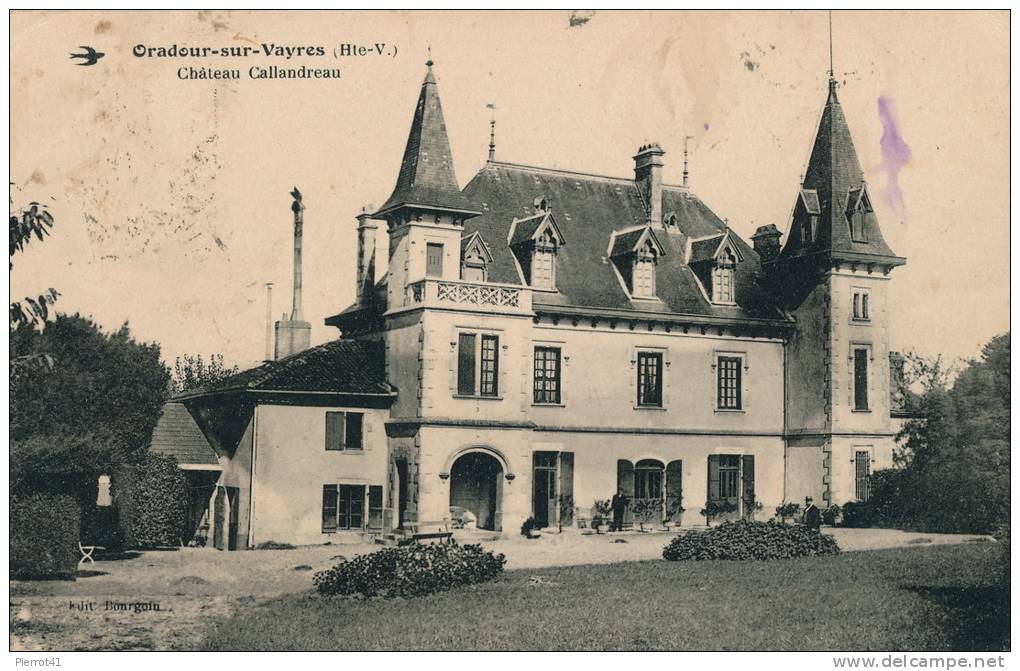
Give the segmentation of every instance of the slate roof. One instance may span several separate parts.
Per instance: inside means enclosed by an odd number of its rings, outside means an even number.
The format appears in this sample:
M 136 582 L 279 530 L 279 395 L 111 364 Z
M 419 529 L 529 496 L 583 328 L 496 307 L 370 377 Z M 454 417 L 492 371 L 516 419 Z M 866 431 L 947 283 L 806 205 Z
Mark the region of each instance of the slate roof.
M 709 261 L 714 259 L 722 242 L 725 238 L 725 233 L 720 234 L 707 238 L 692 241 L 689 262 L 694 263 Z
M 837 256 L 862 254 L 899 259 L 884 241 L 875 212 L 864 215 L 865 242 L 856 242 L 851 239 L 849 223 L 846 216 L 851 191 L 864 186 L 864 177 L 849 129 L 836 93 L 836 81 L 830 81 L 828 98 L 821 117 L 799 197 L 803 202 L 804 214 L 819 214 L 815 243 L 806 243 L 801 240 L 800 227 L 797 220 L 799 208 L 795 208 L 795 219 L 779 258 L 787 258 L 823 252 Z M 816 192 L 814 197 L 809 196 L 811 191 Z
M 443 114 L 435 78 L 429 60 L 427 73 L 423 82 L 411 126 L 395 188 L 385 203 L 374 216 L 397 209 L 405 205 L 414 205 L 468 212 L 473 209 L 461 193 L 456 177 Z
M 185 406 L 181 403 L 169 402 L 163 406 L 161 415 L 153 432 L 149 447 L 152 452 L 175 457 L 179 464 L 219 466 L 216 453 Z
M 393 395 L 393 390 L 385 381 L 384 346 L 382 342 L 355 340 L 337 340 L 302 351 L 286 358 L 270 362 L 238 373 L 196 390 L 179 395 L 177 399 L 189 399 L 209 394 L 236 391 L 270 392 L 275 391 L 338 393 L 357 395 Z
M 566 243 L 558 250 L 556 274 L 557 293 L 536 292 L 533 299 L 536 311 L 545 306 L 566 306 L 604 308 L 727 317 L 782 318 L 779 312 L 758 287 L 754 278 L 760 266 L 756 254 L 749 245 L 734 234 L 731 238 L 745 260 L 736 267 L 737 306 L 714 306 L 706 298 L 693 271 L 685 262 L 686 240 L 725 232 L 726 224 L 686 188 L 663 186 L 663 212 L 676 214 L 677 226 L 654 231 L 665 252 L 657 264 L 657 292 L 660 302 L 632 301 L 618 280 L 606 256 L 613 232 L 646 224 L 646 210 L 633 180 L 489 161 L 464 188 L 464 195 L 482 214 L 465 222 L 465 235 L 477 231 L 489 242 L 494 261 L 488 266 L 488 281 L 521 284 L 509 245 L 497 243 L 507 239 L 512 220 L 533 217 L 536 195 L 546 199 Z

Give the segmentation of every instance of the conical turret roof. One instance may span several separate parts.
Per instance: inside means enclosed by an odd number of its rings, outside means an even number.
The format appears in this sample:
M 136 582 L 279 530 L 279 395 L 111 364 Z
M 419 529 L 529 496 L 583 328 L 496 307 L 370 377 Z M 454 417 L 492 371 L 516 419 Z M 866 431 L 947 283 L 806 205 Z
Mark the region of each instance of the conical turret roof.
M 871 206 L 863 174 L 852 138 L 836 92 L 836 82 L 830 79 L 827 102 L 823 110 L 794 213 L 794 220 L 781 256 L 786 258 L 827 252 L 835 256 L 844 256 L 849 258 L 886 257 L 899 260 L 884 240 L 876 215 Z M 813 233 L 806 233 L 804 223 L 812 216 L 817 218 Z M 858 230 L 851 231 L 851 219 L 859 211 Z
M 479 213 L 461 193 L 454 171 L 453 161 L 436 81 L 432 68 L 433 62 L 429 60 L 411 126 L 396 185 L 391 195 L 375 216 L 381 216 L 404 207 L 415 207 L 427 209 L 456 212 L 472 215 Z

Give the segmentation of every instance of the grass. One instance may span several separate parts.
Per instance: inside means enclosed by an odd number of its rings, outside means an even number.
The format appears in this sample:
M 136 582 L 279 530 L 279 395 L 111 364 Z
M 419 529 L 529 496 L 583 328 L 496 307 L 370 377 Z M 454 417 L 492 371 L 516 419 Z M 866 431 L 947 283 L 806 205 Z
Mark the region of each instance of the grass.
M 839 556 L 766 562 L 711 562 L 689 563 L 652 561 L 512 571 L 496 582 L 416 600 L 361 600 L 320 597 L 312 592 L 290 595 L 247 606 L 218 622 L 202 645 L 211 650 L 881 650 L 1008 650 L 1009 613 L 1008 596 L 996 585 L 998 546 L 972 544 L 848 553 Z

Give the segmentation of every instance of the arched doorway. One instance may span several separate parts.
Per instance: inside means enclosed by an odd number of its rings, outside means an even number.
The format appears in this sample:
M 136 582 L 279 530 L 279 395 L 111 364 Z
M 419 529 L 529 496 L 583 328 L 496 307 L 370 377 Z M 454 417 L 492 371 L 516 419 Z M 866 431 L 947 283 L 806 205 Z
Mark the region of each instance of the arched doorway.
M 484 452 L 472 451 L 462 455 L 454 461 L 450 473 L 450 506 L 458 506 L 471 511 L 477 519 L 477 529 L 501 530 L 501 502 L 503 469 L 499 461 L 491 455 Z

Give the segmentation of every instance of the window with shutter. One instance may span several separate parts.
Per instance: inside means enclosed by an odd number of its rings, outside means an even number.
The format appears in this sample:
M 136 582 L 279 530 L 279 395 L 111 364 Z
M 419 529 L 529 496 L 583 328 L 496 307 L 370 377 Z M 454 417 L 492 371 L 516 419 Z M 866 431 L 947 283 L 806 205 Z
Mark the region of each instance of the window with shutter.
M 680 516 L 679 509 L 682 505 L 683 496 L 682 483 L 682 460 L 674 460 L 667 464 L 665 472 L 665 511 L 668 519 L 678 521 Z
M 574 508 L 573 501 L 573 489 L 574 455 L 572 452 L 561 452 L 559 455 L 559 489 L 561 500 L 569 503 L 569 505 L 563 504 L 560 508 L 560 523 L 564 526 L 572 525 Z
M 708 455 L 708 500 L 711 502 L 718 502 L 720 499 L 720 455 Z
M 368 495 L 369 503 L 368 528 L 373 529 L 381 529 L 383 525 L 383 487 L 378 485 L 370 485 Z
M 324 485 L 322 492 L 322 533 L 332 533 L 337 531 L 338 517 L 338 489 L 337 485 Z
M 476 338 L 475 334 L 463 333 L 459 335 L 458 360 L 458 394 L 463 395 L 474 395 L 475 391 L 475 348 Z
M 635 494 L 635 488 L 634 467 L 631 461 L 625 460 L 617 460 L 617 491 L 622 493 L 629 498 L 633 498 Z M 624 514 L 623 520 L 624 524 L 633 524 L 632 506 L 627 504 Z
M 742 458 L 741 470 L 742 490 L 742 501 L 745 518 L 750 519 L 754 513 L 756 500 L 755 495 L 755 460 L 753 455 L 744 455 Z
M 869 409 L 868 386 L 868 368 L 869 350 L 865 348 L 855 348 L 853 354 L 854 398 L 854 409 L 860 411 L 865 411 Z
M 426 256 L 426 277 L 442 278 L 443 274 L 443 265 L 444 245 L 437 243 L 427 243 Z
M 345 412 L 326 412 L 325 450 L 330 451 L 339 451 L 344 449 L 345 429 Z

